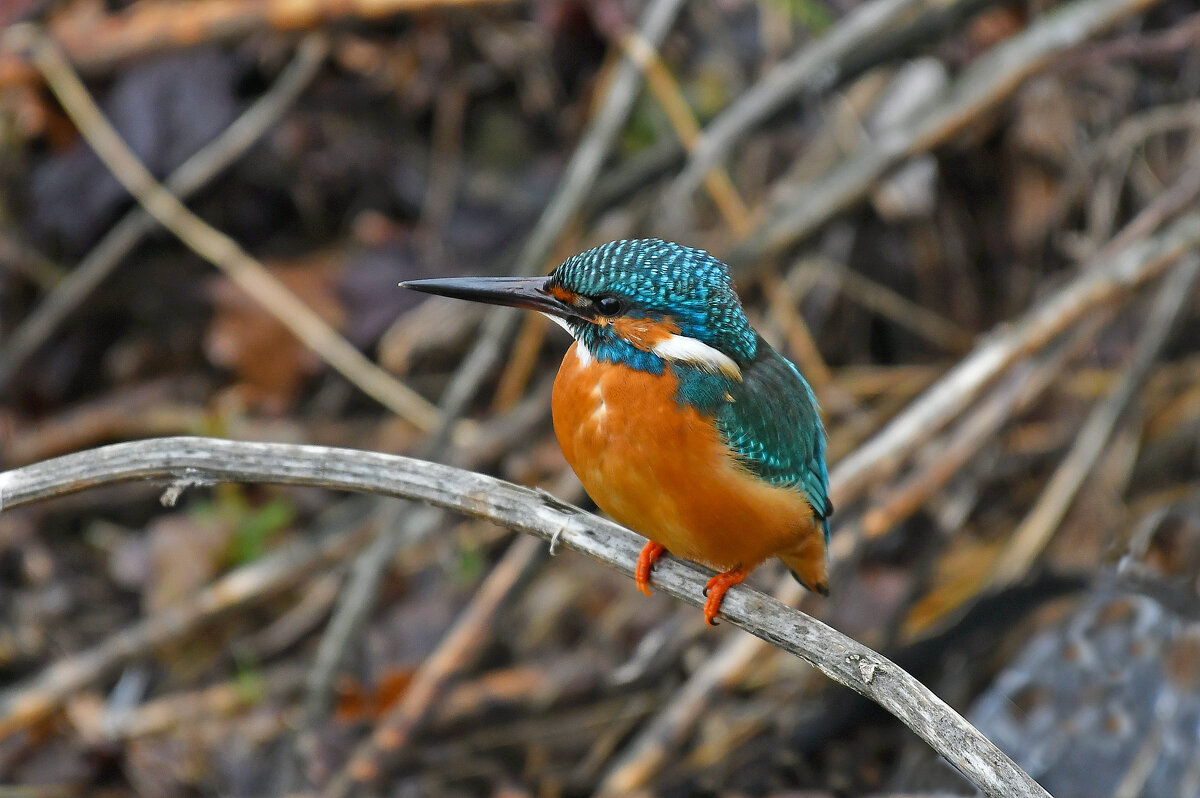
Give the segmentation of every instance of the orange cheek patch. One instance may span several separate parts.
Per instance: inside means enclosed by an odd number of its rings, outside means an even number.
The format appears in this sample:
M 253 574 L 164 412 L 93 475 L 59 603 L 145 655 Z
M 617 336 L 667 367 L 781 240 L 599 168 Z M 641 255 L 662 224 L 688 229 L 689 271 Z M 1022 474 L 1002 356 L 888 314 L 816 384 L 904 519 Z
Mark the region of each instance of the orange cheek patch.
M 680 329 L 671 318 L 667 317 L 661 320 L 645 318 L 619 317 L 608 323 L 616 333 L 635 347 L 643 351 L 650 351 L 656 345 L 679 333 Z
M 577 299 L 578 295 L 559 285 L 555 285 L 547 289 L 549 294 L 565 304 L 571 305 Z

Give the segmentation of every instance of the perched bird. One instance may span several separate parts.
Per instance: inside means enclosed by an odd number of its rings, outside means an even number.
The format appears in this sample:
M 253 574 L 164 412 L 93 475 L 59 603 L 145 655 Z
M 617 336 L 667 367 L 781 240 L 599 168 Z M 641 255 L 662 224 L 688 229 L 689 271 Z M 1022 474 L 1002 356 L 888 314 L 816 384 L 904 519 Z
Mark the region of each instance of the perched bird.
M 778 556 L 805 587 L 826 595 L 830 505 L 825 457 L 825 435 L 814 394 L 800 372 L 750 327 L 725 265 L 707 252 L 656 239 L 614 241 L 570 257 L 545 278 L 497 277 L 414 280 L 400 285 L 426 293 L 541 311 L 575 338 L 555 379 L 552 405 L 554 430 L 566 458 L 594 502 L 618 522 L 649 537 L 636 566 L 637 586 L 648 595 L 652 566 L 664 550 L 720 571 L 707 584 L 704 617 L 712 625 L 726 591 L 768 558 Z

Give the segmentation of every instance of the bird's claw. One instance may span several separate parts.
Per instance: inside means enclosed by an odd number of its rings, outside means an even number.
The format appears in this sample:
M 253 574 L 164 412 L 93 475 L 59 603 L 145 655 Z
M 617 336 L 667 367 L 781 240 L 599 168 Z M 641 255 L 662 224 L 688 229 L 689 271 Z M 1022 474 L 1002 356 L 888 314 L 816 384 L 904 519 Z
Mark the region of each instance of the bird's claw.
M 710 578 L 703 592 L 706 598 L 704 613 L 706 623 L 711 626 L 719 625 L 715 619 L 720 610 L 725 595 L 731 587 L 742 582 L 746 578 L 746 573 L 743 569 L 737 568 L 714 576 Z
M 666 549 L 660 544 L 651 541 L 646 543 L 639 555 L 635 572 L 635 579 L 638 589 L 647 596 L 652 595 L 649 586 L 650 575 L 656 561 Z

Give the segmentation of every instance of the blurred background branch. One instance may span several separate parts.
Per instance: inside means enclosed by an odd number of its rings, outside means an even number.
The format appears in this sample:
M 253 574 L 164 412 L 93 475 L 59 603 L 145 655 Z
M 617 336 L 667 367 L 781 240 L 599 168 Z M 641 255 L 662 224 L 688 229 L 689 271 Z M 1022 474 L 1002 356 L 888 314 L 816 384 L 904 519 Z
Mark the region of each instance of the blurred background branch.
M 549 416 L 552 376 L 567 341 L 543 320 L 398 291 L 397 281 L 460 274 L 542 273 L 579 249 L 621 237 L 666 236 L 733 260 L 740 294 L 756 328 L 805 372 L 824 406 L 835 500 L 832 598 L 813 599 L 780 572 L 762 568 L 753 584 L 869 646 L 934 690 L 1055 795 L 1195 795 L 1200 776 L 1198 653 L 1200 518 L 1200 312 L 1187 273 L 1200 239 L 1200 16 L 1191 0 L 801 0 L 331 3 L 14 0 L 0 10 L 0 469 L 114 442 L 173 435 L 316 444 L 404 454 L 495 475 L 582 505 L 588 501 L 554 444 Z M 153 506 L 137 486 L 115 486 L 0 512 L 0 684 L 35 686 L 32 714 L 0 742 L 0 780 L 56 794 L 279 795 L 372 786 L 401 795 L 487 796 L 874 794 L 967 794 L 973 789 L 893 717 L 734 625 L 705 630 L 691 607 L 634 593 L 623 576 L 568 553 L 547 564 L 541 547 L 494 525 L 405 501 L 287 486 L 225 484 Z M 278 319 L 279 298 L 368 376 L 385 405 L 370 399 Z M 145 201 L 227 266 L 253 264 L 235 280 L 144 211 Z M 273 286 L 254 300 L 238 285 L 252 272 Z
M 0 508 L 11 508 L 100 485 L 146 479 L 193 485 L 249 480 L 374 493 L 420 500 L 496 522 L 581 552 L 632 577 L 643 539 L 620 527 L 553 501 L 534 491 L 471 472 L 400 457 L 319 447 L 248 443 L 195 438 L 170 438 L 111 445 L 0 473 Z M 990 797 L 1043 796 L 1048 794 L 965 720 L 894 663 L 814 619 L 750 589 L 738 587 L 723 606 L 722 618 L 803 659 L 829 677 L 880 704 L 908 725 Z M 480 595 L 487 598 L 468 610 L 446 637 L 448 644 L 415 679 L 407 700 L 396 712 L 404 721 L 381 724 L 371 743 L 373 748 L 399 749 L 415 716 L 434 699 L 424 694 L 441 690 L 444 673 L 479 636 L 501 596 L 510 591 L 537 549 L 524 543 L 510 550 Z M 69 662 L 31 686 L 19 687 L 0 697 L 0 731 L 16 728 L 51 710 L 67 692 L 119 662 L 116 655 L 90 657 L 90 673 Z M 701 607 L 707 574 L 693 565 L 668 559 L 654 573 L 656 588 Z M 354 782 L 375 781 L 380 771 L 371 752 L 361 752 L 351 761 L 346 778 L 333 781 L 327 795 L 346 796 Z M 115 646 L 126 658 L 154 641 L 153 633 L 145 633 Z M 62 672 L 78 673 L 74 679 L 64 678 Z M 187 623 L 173 618 L 163 625 Z

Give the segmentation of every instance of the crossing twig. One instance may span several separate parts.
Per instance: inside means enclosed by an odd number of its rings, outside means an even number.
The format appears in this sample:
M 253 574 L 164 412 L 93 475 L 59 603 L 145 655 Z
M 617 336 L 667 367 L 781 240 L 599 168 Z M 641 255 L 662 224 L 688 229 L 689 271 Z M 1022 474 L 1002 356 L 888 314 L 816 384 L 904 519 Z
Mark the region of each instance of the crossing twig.
M 547 263 L 564 231 L 583 205 L 615 140 L 623 128 L 641 86 L 641 70 L 630 59 L 624 58 L 614 71 L 587 131 L 577 147 L 554 194 L 518 256 L 512 270 L 514 275 L 531 275 L 547 270 Z M 436 449 L 446 437 L 452 421 L 460 416 L 479 386 L 506 350 L 504 346 L 520 317 L 509 309 L 494 309 L 488 312 L 476 341 L 445 390 L 439 404 L 444 418 L 430 445 Z M 649 46 L 657 47 L 670 28 L 682 4 L 682 0 L 654 0 L 643 14 L 636 35 Z
M 104 116 L 56 42 L 43 29 L 29 22 L 10 29 L 5 35 L 7 45 L 27 51 L 72 120 L 117 180 L 135 197 L 143 209 L 198 254 L 218 267 L 238 286 L 281 321 L 297 337 L 359 389 L 401 417 L 427 431 L 438 425 L 438 412 L 428 401 L 368 359 L 227 235 L 204 222 L 181 203 L 179 199 L 153 177 Z
M 1055 55 L 1065 52 L 1125 18 L 1155 4 L 1158 0 L 1077 0 L 1033 21 L 1023 33 L 997 46 L 979 58 L 948 86 L 941 98 L 930 107 L 877 136 L 871 144 L 839 164 L 821 178 L 783 193 L 766 223 L 729 253 L 726 259 L 734 268 L 753 267 L 815 232 L 833 216 L 860 201 L 883 175 L 906 159 L 929 150 L 951 139 L 986 110 L 1008 98 L 1026 79 L 1044 67 Z
M 118 444 L 91 450 L 0 473 L 0 507 L 14 507 L 105 484 L 142 480 L 239 481 L 303 485 L 415 499 L 484 519 L 549 540 L 557 535 L 560 543 L 632 576 L 643 539 L 623 528 L 581 511 L 573 512 L 531 490 L 484 475 L 434 463 L 378 453 L 325 447 L 239 442 L 200 438 L 165 438 Z M 801 657 L 829 677 L 881 705 L 916 732 L 988 796 L 1048 796 L 1040 786 L 956 712 L 893 662 L 811 617 L 743 585 L 729 592 L 722 607 L 722 618 L 771 644 Z M 655 571 L 655 584 L 665 593 L 700 607 L 708 573 L 692 564 L 667 557 Z M 21 685 L 0 696 L 0 724 L 29 704 L 29 686 Z
M 274 125 L 316 75 L 328 49 L 324 34 L 312 34 L 301 41 L 291 62 L 271 88 L 216 138 L 189 158 L 166 179 L 164 186 L 182 200 L 192 195 L 239 158 L 269 129 Z M 8 381 L 47 338 L 111 273 L 156 224 L 154 218 L 140 207 L 134 207 L 122 218 L 75 268 L 71 270 L 49 295 L 9 336 L 0 355 L 0 385 Z

